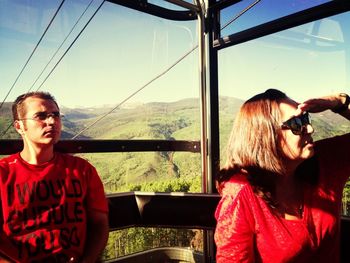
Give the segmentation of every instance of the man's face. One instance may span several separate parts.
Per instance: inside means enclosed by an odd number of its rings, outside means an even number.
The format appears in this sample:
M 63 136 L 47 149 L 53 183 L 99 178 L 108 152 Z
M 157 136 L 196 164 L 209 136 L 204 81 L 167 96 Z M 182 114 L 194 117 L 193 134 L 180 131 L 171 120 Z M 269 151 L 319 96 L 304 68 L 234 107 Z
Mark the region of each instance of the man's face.
M 16 129 L 22 136 L 23 140 L 30 144 L 41 145 L 41 146 L 48 145 L 52 145 L 58 141 L 60 137 L 62 125 L 61 120 L 59 116 L 59 109 L 55 102 L 51 100 L 47 100 L 39 98 L 34 97 L 30 97 L 24 100 L 24 113 L 18 117 L 21 120 L 17 120 L 15 124 Z

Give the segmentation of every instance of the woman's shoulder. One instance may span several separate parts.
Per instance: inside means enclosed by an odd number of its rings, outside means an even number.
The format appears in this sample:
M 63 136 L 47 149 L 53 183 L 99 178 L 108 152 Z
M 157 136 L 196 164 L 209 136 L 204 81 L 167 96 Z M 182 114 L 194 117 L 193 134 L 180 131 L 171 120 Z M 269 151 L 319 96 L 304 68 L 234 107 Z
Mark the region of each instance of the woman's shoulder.
M 222 195 L 236 195 L 242 191 L 247 191 L 252 192 L 252 189 L 250 184 L 248 180 L 246 175 L 239 173 L 240 174 L 235 174 L 227 181 L 223 183 L 222 191 Z

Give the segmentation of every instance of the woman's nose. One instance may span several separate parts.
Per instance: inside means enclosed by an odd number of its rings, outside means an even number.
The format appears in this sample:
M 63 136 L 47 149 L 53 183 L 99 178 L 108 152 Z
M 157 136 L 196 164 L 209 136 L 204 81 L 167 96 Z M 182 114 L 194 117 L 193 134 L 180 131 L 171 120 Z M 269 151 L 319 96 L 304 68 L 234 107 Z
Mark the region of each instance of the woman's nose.
M 311 124 L 307 124 L 306 129 L 307 133 L 310 134 L 314 133 L 314 129 L 312 125 Z

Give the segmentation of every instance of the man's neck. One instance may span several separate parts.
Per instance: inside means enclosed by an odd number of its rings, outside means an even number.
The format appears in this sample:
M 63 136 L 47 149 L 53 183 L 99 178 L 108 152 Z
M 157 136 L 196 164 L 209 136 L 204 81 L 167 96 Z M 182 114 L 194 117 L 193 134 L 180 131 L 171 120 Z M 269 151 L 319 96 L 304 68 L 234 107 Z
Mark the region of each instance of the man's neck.
M 24 148 L 23 149 L 20 153 L 22 159 L 31 164 L 38 165 L 38 164 L 42 164 L 49 161 L 53 159 L 54 156 L 53 145 L 52 145 L 45 147 L 36 147 L 32 145 L 30 146 L 26 144 L 24 144 Z

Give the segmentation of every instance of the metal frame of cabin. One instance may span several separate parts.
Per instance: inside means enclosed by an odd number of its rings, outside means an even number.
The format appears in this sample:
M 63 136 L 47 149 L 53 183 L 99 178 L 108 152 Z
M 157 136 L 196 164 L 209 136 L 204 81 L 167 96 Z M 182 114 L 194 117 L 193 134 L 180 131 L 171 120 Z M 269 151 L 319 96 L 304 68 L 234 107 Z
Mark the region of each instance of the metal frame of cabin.
M 227 7 L 241 1 L 235 0 L 209 0 L 205 1 L 195 0 L 193 4 L 180 0 L 164 0 L 182 8 L 183 11 L 170 10 L 150 3 L 146 0 L 107 0 L 109 2 L 162 18 L 181 21 L 190 20 L 197 20 L 199 31 L 200 88 L 201 126 L 201 140 L 197 141 L 115 140 L 83 140 L 61 141 L 55 146 L 59 151 L 79 153 L 93 152 L 168 151 L 184 151 L 200 153 L 202 157 L 202 176 L 203 194 L 186 194 L 176 195 L 169 193 L 160 194 L 139 192 L 115 194 L 108 196 L 110 209 L 110 226 L 112 230 L 136 226 L 188 228 L 190 229 L 197 228 L 204 230 L 207 238 L 204 248 L 204 256 L 198 258 L 198 262 L 215 262 L 215 246 L 213 240 L 213 231 L 215 227 L 214 212 L 219 197 L 215 192 L 213 176 L 218 170 L 220 157 L 219 144 L 219 109 L 218 74 L 218 51 L 222 49 L 323 18 L 350 11 L 350 0 L 336 0 L 280 18 L 228 36 L 221 36 L 220 27 L 220 11 Z M 345 248 L 350 242 L 350 221 L 349 217 L 342 217 L 342 262 L 350 262 L 350 254 Z M 22 147 L 21 140 L 0 140 L 0 154 L 9 154 L 17 151 Z M 132 255 L 114 260 L 113 262 L 141 262 L 145 260 L 146 254 Z M 163 249 L 162 255 L 167 255 L 170 260 L 170 251 Z M 350 29 L 346 37 L 350 40 Z

